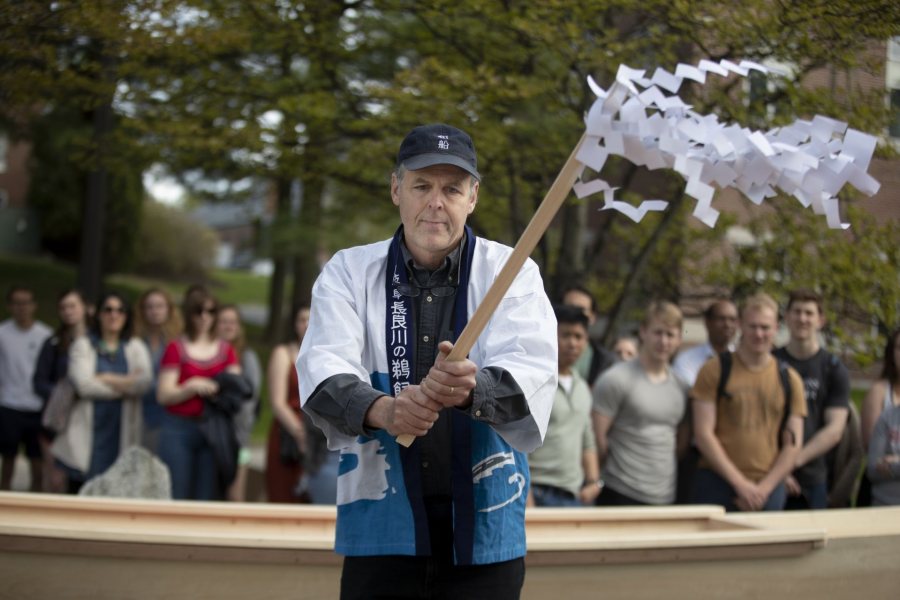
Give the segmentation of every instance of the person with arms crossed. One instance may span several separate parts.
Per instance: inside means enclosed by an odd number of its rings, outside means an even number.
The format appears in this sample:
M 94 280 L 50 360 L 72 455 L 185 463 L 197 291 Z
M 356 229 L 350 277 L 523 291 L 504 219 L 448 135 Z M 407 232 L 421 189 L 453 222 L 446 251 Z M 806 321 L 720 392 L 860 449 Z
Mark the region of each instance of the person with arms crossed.
M 475 236 L 465 222 L 477 204 L 480 182 L 474 145 L 466 132 L 444 124 L 417 126 L 402 140 L 391 182 L 391 197 L 402 223 L 392 239 L 340 251 L 326 264 L 313 289 L 310 322 L 297 362 L 302 407 L 327 436 L 330 448 L 342 450 L 337 500 L 336 552 L 344 555 L 341 598 L 428 598 L 438 592 L 447 597 L 504 599 L 518 598 L 524 579 L 524 512 L 529 484 L 526 454 L 542 444 L 557 383 L 556 323 L 536 264 L 527 260 L 466 359 L 449 362 L 446 357 L 469 317 L 482 300 L 513 250 L 500 244 Z M 400 433 L 417 437 L 407 449 L 394 440 Z
M 745 300 L 739 315 L 741 335 L 736 351 L 712 358 L 701 368 L 691 392 L 695 441 L 702 455 L 694 481 L 694 503 L 722 504 L 727 510 L 755 511 L 783 509 L 786 498 L 784 480 L 793 469 L 803 443 L 803 422 L 806 412 L 802 380 L 797 372 L 784 364 L 790 392 L 783 388 L 781 365 L 771 352 L 778 325 L 778 305 L 766 293 L 758 293 Z M 723 372 L 723 357 L 731 362 L 730 373 L 719 398 L 719 385 Z
M 144 342 L 132 334 L 132 310 L 125 296 L 118 292 L 107 292 L 99 296 L 87 335 L 75 339 L 69 350 L 68 376 L 77 395 L 66 428 L 54 438 L 51 450 L 67 477 L 67 492 L 75 494 L 91 479 L 107 471 L 127 448 L 141 444 L 142 414 L 141 398 L 152 383 L 152 364 L 150 354 Z
M 819 333 L 826 323 L 821 295 L 811 290 L 794 290 L 789 296 L 785 321 L 790 334 L 789 343 L 774 352 L 775 356 L 793 367 L 803 379 L 807 406 L 807 416 L 804 422 L 804 443 L 797 456 L 794 472 L 785 479 L 787 498 L 786 509 L 823 509 L 828 507 L 828 467 L 825 455 L 841 441 L 849 411 L 849 376 L 846 368 L 839 359 L 822 348 L 819 341 Z
M 573 506 L 592 505 L 600 491 L 599 468 L 591 419 L 591 390 L 573 366 L 588 344 L 588 318 L 579 307 L 558 304 L 554 309 L 558 325 L 558 384 L 547 432 L 543 445 L 528 455 L 532 482 L 529 505 L 544 506 Z
M 676 464 L 678 452 L 686 447 L 688 432 L 685 417 L 687 401 L 687 386 L 675 376 L 669 364 L 681 341 L 682 314 L 679 308 L 670 302 L 659 301 L 649 304 L 639 330 L 640 348 L 637 358 L 617 364 L 601 375 L 594 389 L 593 402 L 593 425 L 605 484 L 597 500 L 598 505 L 659 505 L 674 503 L 676 490 Z

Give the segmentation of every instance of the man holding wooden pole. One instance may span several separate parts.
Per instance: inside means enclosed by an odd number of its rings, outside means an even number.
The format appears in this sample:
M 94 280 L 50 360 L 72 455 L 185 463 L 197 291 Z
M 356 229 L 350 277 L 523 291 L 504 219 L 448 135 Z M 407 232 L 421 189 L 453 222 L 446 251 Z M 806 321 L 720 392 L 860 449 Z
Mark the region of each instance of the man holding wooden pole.
M 391 196 L 400 213 L 401 225 L 392 239 L 341 251 L 328 262 L 314 287 L 310 325 L 297 361 L 302 406 L 327 435 L 330 448 L 341 450 L 336 551 L 345 556 L 341 598 L 429 598 L 437 591 L 448 597 L 518 599 L 524 578 L 524 511 L 529 483 L 525 454 L 542 444 L 556 388 L 556 322 L 529 248 L 510 248 L 474 235 L 465 223 L 477 204 L 480 182 L 474 145 L 467 133 L 439 123 L 414 128 L 402 142 L 391 182 Z M 560 183 L 560 203 L 571 186 L 569 181 Z

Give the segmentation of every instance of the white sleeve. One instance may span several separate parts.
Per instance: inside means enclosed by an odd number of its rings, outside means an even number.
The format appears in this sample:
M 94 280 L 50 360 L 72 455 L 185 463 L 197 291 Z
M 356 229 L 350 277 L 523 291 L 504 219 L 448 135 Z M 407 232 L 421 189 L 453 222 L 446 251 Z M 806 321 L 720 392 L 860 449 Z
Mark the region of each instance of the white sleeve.
M 546 432 L 557 384 L 558 363 L 557 342 L 557 323 L 550 303 L 545 293 L 537 265 L 529 259 L 498 306 L 478 340 L 470 356 L 479 367 L 498 366 L 509 372 L 521 389 L 529 407 L 530 416 L 511 423 L 492 425 L 499 435 L 516 449 L 528 453 L 541 445 Z
M 365 290 L 366 283 L 360 275 L 354 281 L 354 273 L 348 264 L 346 253 L 338 253 L 325 266 L 313 287 L 309 326 L 302 343 L 296 362 L 299 383 L 301 407 L 305 404 L 321 382 L 335 375 L 342 374 L 356 375 L 361 381 L 370 382 L 369 374 L 362 362 L 366 335 L 365 308 L 356 297 L 360 290 Z M 316 425 L 325 433 L 331 449 L 344 446 L 354 441 L 353 437 L 339 431 L 326 421 L 312 413 L 308 413 Z

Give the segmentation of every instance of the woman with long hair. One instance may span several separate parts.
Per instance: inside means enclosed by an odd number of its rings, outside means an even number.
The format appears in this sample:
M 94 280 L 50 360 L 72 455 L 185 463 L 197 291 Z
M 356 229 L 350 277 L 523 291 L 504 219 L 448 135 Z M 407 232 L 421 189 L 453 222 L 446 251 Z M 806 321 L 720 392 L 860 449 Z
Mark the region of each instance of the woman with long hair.
M 141 419 L 140 397 L 149 386 L 152 375 L 150 356 L 144 343 L 131 335 L 132 316 L 130 307 L 125 297 L 117 292 L 110 292 L 100 296 L 88 335 L 76 338 L 70 346 L 68 376 L 79 398 L 73 405 L 67 428 L 55 437 L 51 450 L 66 471 L 69 479 L 68 492 L 75 493 L 89 479 L 106 471 L 126 448 L 140 443 Z
M 239 309 L 234 305 L 222 305 L 218 312 L 217 331 L 219 338 L 231 344 L 240 362 L 242 373 L 250 383 L 253 391 L 251 399 L 242 403 L 240 411 L 234 417 L 234 429 L 240 448 L 236 475 L 234 481 L 227 491 L 227 500 L 241 502 L 246 501 L 246 491 L 248 467 L 250 458 L 249 441 L 256 420 L 261 382 L 261 368 L 258 355 L 254 349 L 248 345 Z
M 873 505 L 900 505 L 900 327 L 889 335 L 884 349 L 882 371 L 880 377 L 871 387 L 864 400 L 861 418 L 863 443 L 868 453 L 868 465 L 866 473 L 871 484 L 871 499 Z
M 145 342 L 149 350 L 153 366 L 152 385 L 142 398 L 143 421 L 143 445 L 152 452 L 158 452 L 158 438 L 165 410 L 157 401 L 157 386 L 162 356 L 166 346 L 182 333 L 182 322 L 180 314 L 170 293 L 160 287 L 151 287 L 143 292 L 138 299 L 135 314 L 134 334 Z
M 275 347 L 270 356 L 267 373 L 268 391 L 273 417 L 268 435 L 266 459 L 266 489 L 268 502 L 290 503 L 303 501 L 295 492 L 303 471 L 303 456 L 306 445 L 307 427 L 301 416 L 299 398 L 299 384 L 294 362 L 299 352 L 299 348 L 308 326 L 310 312 L 308 307 L 302 306 L 293 311 L 290 331 L 285 342 Z
M 33 390 L 45 401 L 45 409 L 56 386 L 65 380 L 69 365 L 69 350 L 74 340 L 85 335 L 87 328 L 87 304 L 81 292 L 73 287 L 62 291 L 57 297 L 57 310 L 59 322 L 52 336 L 45 341 L 40 350 L 33 378 Z M 66 473 L 55 465 L 50 449 L 51 444 L 57 432 L 43 426 L 40 440 L 43 456 L 42 491 L 53 493 L 63 493 L 66 489 Z M 71 385 L 66 382 L 61 385 Z
M 171 478 L 173 499 L 213 500 L 222 498 L 224 492 L 218 480 L 217 465 L 213 449 L 201 430 L 200 422 L 204 412 L 204 400 L 219 392 L 219 384 L 212 378 L 222 372 L 240 373 L 241 369 L 232 346 L 216 336 L 216 326 L 218 303 L 212 294 L 203 286 L 193 286 L 186 292 L 182 307 L 185 323 L 184 335 L 168 343 L 162 358 L 156 399 L 167 409 L 159 436 L 159 456 L 169 469 Z

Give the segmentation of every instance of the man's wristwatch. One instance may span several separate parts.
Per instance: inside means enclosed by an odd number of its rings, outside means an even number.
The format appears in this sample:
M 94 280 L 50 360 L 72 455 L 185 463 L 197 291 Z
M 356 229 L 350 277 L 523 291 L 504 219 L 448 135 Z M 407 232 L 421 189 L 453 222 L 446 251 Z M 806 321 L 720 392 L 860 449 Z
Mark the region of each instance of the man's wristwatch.
M 584 486 L 582 487 L 587 487 L 593 485 L 595 485 L 597 488 L 602 490 L 605 485 L 605 483 L 602 479 L 599 479 L 595 480 L 585 480 Z

